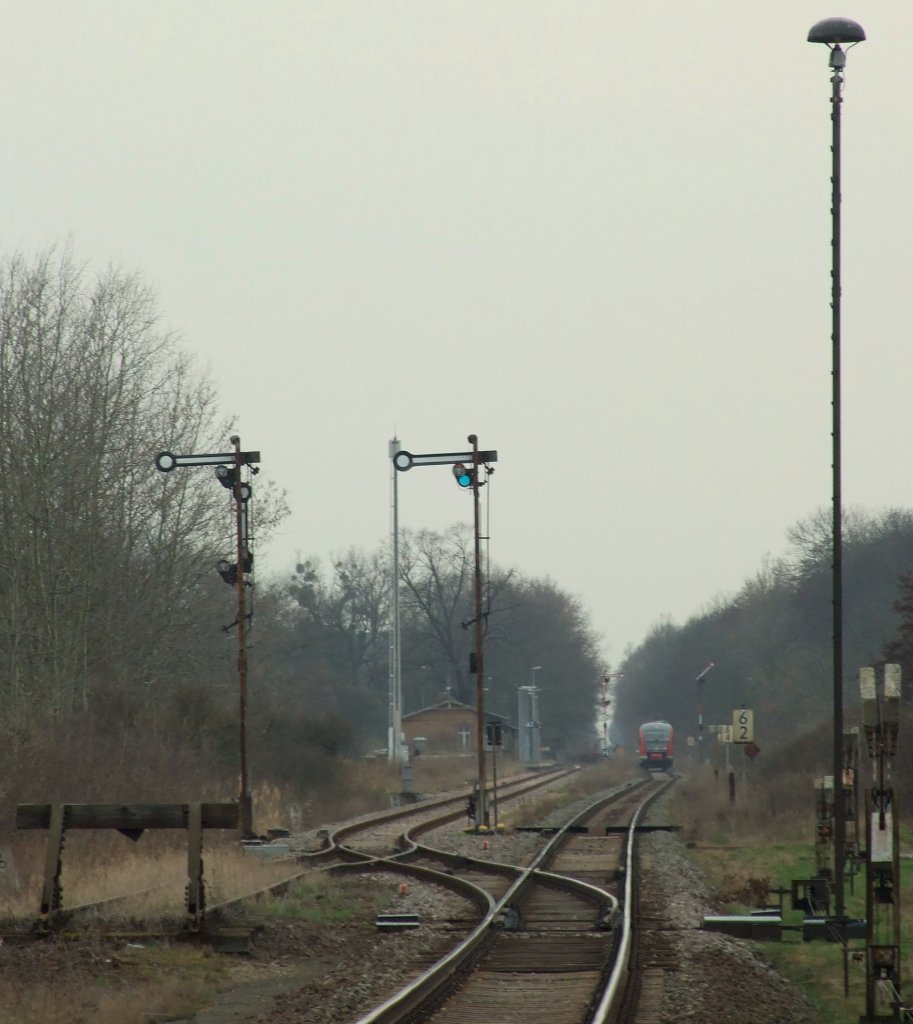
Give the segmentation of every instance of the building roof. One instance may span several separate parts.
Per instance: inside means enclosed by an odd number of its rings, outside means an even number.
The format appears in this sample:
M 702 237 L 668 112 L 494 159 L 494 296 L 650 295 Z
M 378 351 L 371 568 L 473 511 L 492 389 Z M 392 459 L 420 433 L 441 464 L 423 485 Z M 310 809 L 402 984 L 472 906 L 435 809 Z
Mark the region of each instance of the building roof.
M 445 710 L 449 709 L 475 712 L 474 706 L 461 702 L 449 697 L 437 703 L 417 710 L 402 716 L 404 720 L 415 716 L 422 713 L 434 710 Z
M 467 711 L 475 714 L 476 707 L 449 697 L 437 703 L 406 714 L 402 716 L 403 721 L 430 711 L 442 710 Z M 490 711 L 484 711 L 486 721 L 500 721 L 508 728 L 514 728 L 510 723 L 508 716 L 500 715 Z

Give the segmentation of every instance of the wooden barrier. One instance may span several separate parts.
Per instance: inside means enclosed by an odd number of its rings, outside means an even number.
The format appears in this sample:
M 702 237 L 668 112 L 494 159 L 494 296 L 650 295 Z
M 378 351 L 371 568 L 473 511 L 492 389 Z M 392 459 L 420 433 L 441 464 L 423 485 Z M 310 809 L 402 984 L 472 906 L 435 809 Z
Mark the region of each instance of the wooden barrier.
M 115 829 L 136 842 L 147 829 L 185 829 L 188 833 L 188 880 L 186 904 L 189 928 L 193 931 L 199 931 L 205 915 L 205 890 L 203 878 L 202 841 L 203 829 L 239 829 L 241 807 L 236 803 L 146 804 L 23 804 L 17 806 L 16 827 L 22 830 L 48 829 L 42 897 L 38 923 L 39 930 L 50 931 L 54 916 L 62 910 L 62 890 L 60 882 L 64 836 L 68 829 Z

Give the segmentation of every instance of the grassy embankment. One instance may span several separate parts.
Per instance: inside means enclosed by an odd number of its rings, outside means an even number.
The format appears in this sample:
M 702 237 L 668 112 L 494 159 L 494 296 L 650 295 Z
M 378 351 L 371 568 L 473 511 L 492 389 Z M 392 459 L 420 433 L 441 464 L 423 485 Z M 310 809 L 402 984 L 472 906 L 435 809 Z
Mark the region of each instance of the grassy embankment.
M 768 888 L 789 888 L 793 879 L 807 879 L 815 875 L 814 826 L 814 792 L 809 780 L 805 799 L 797 807 L 794 779 L 753 784 L 747 792 L 739 784 L 736 805 L 730 804 L 723 775 L 716 781 L 709 772 L 682 781 L 683 798 L 671 802 L 669 812 L 683 827 L 682 838 L 693 845 L 691 852 L 718 890 L 727 913 L 744 913 L 759 906 L 758 894 Z M 864 964 L 850 961 L 848 968 L 849 996 L 844 998 L 844 958 L 839 944 L 826 941 L 802 942 L 801 931 L 784 933 L 783 941 L 757 944 L 782 973 L 794 980 L 820 1009 L 824 1018 L 834 1024 L 857 1024 L 866 1004 Z M 913 965 L 908 961 L 913 949 L 913 869 L 905 854 L 913 849 L 913 830 L 901 827 L 901 958 L 904 991 L 908 998 L 913 990 Z M 863 871 L 846 884 L 846 912 L 850 918 L 865 918 L 865 876 Z M 789 910 L 790 902 L 786 896 L 784 922 L 801 928 L 803 913 Z M 864 950 L 864 939 L 851 939 L 850 946 Z

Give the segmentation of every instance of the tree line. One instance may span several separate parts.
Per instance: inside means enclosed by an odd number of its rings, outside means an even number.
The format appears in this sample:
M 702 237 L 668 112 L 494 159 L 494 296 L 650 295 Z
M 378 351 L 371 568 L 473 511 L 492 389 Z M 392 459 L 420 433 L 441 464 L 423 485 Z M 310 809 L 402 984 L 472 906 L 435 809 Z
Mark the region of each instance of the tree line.
M 152 468 L 158 451 L 222 451 L 234 423 L 218 406 L 215 389 L 162 324 L 154 295 L 136 276 L 113 269 L 94 274 L 63 248 L 30 259 L 18 254 L 0 260 L 0 519 L 5 543 L 0 548 L 0 804 L 53 800 L 187 799 L 191 789 L 205 799 L 237 793 L 239 723 L 234 601 L 214 567 L 235 548 L 231 495 L 204 471 L 161 473 Z M 328 776 L 338 758 L 368 755 L 387 743 L 391 592 L 388 550 L 381 546 L 307 558 L 274 580 L 253 577 L 249 664 L 248 741 L 253 780 L 305 788 Z M 764 564 L 733 598 L 719 601 L 680 626 L 660 621 L 640 645 L 626 652 L 614 693 L 615 741 L 630 747 L 639 721 L 667 717 L 685 737 L 697 722 L 695 676 L 712 660 L 703 689 L 705 723 L 727 720 L 731 707 L 753 707 L 760 737 L 787 736 L 829 715 L 831 650 L 830 519 L 822 512 L 791 529 L 787 554 Z M 576 757 L 595 749 L 598 680 L 605 668 L 586 608 L 554 582 L 493 564 L 485 577 L 484 610 L 486 708 L 516 723 L 518 687 L 530 683 L 535 665 L 544 742 L 559 756 Z M 401 536 L 400 577 L 404 712 L 450 697 L 473 704 L 476 680 L 471 674 L 474 553 L 469 527 L 456 525 L 442 531 L 416 530 Z M 844 648 L 849 702 L 854 703 L 856 668 L 888 659 L 903 663 L 905 695 L 913 689 L 913 511 L 902 510 L 846 515 L 844 566 Z M 258 477 L 250 515 L 256 552 L 288 512 L 281 490 Z
M 157 473 L 153 462 L 158 451 L 223 451 L 234 422 L 218 406 L 216 390 L 162 324 L 155 297 L 137 276 L 114 269 L 94 273 L 65 247 L 31 258 L 18 254 L 0 259 L 0 517 L 5 542 L 0 549 L 0 803 L 32 800 L 188 799 L 188 786 L 205 796 L 237 792 L 238 696 L 233 601 L 214 569 L 218 558 L 231 557 L 235 543 L 231 496 L 204 471 Z M 253 578 L 249 655 L 249 751 L 256 779 L 306 787 L 336 759 L 368 753 L 387 742 L 391 589 L 388 552 L 382 547 L 304 561 L 276 580 Z M 540 709 L 549 745 L 570 755 L 590 740 L 599 663 L 598 642 L 581 603 L 552 582 L 493 567 L 486 582 L 486 702 L 490 710 L 514 718 L 517 686 L 528 682 L 531 664 L 542 665 Z M 475 684 L 469 673 L 474 553 L 465 527 L 406 533 L 401 542 L 403 693 L 407 713 L 448 694 L 472 704 Z M 288 512 L 281 490 L 258 479 L 250 515 L 256 551 Z
M 319 722 L 324 742 L 334 737 L 334 752 L 366 752 L 366 744 L 386 745 L 390 672 L 390 563 L 385 546 L 371 552 L 354 549 L 327 565 L 316 558 L 300 563 L 286 581 L 271 583 L 261 595 L 257 629 L 269 633 L 256 678 L 263 684 L 258 697 L 264 735 L 277 728 L 306 735 Z M 535 664 L 544 743 L 560 756 L 576 756 L 595 748 L 595 693 L 601 664 L 597 639 L 581 603 L 549 580 L 526 579 L 517 571 L 491 568 L 484 587 L 485 708 L 517 725 L 518 687 L 529 684 Z M 470 528 L 460 523 L 442 532 L 428 530 L 404 531 L 400 541 L 400 599 L 403 713 L 407 714 L 449 698 L 474 706 L 477 682 L 469 667 L 474 646 L 474 551 Z M 314 755 L 310 739 L 297 756 L 306 760 Z
M 621 667 L 625 677 L 616 685 L 616 741 L 631 746 L 639 722 L 654 718 L 669 719 L 678 728 L 680 755 L 684 753 L 684 737 L 698 735 L 698 676 L 711 660 L 715 665 L 701 683 L 704 724 L 729 723 L 732 708 L 753 708 L 760 745 L 792 738 L 831 717 L 833 700 L 832 527 L 829 511 L 822 511 L 796 524 L 788 533 L 788 549 L 783 557 L 768 560 L 734 597 L 719 600 L 681 625 L 659 621 L 641 644 L 627 652 Z M 913 682 L 913 511 L 895 508 L 876 513 L 852 508 L 845 513 L 843 527 L 843 650 L 845 673 L 845 700 L 849 722 L 859 702 L 858 668 L 898 660 L 904 665 L 904 690 L 908 701 Z

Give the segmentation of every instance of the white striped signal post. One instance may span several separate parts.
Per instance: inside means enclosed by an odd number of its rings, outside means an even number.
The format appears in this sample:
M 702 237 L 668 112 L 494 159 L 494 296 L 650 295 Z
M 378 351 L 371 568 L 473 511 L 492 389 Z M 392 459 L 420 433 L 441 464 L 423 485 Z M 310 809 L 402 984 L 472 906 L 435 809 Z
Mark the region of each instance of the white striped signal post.
M 498 461 L 497 451 L 475 451 L 451 453 L 414 454 L 405 450 L 400 450 L 393 457 L 393 464 L 398 471 L 405 471 L 418 466 L 470 464 L 470 465 L 494 463 Z
M 703 733 L 704 729 L 703 718 L 703 685 L 704 679 L 709 672 L 715 667 L 715 663 L 711 661 L 706 666 L 695 678 L 695 683 L 697 684 L 698 702 L 697 712 L 698 726 L 698 733 L 697 744 L 698 752 L 697 756 L 699 765 L 704 762 L 703 743 Z
M 391 459 L 395 469 L 404 473 L 414 467 L 452 465 L 458 486 L 472 490 L 474 509 L 475 565 L 475 652 L 471 657 L 470 672 L 476 674 L 478 789 L 478 798 L 475 802 L 475 821 L 477 829 L 490 827 L 486 788 L 485 747 L 486 724 L 484 709 L 484 683 L 481 552 L 479 489 L 483 484 L 479 479 L 479 468 L 484 465 L 490 474 L 489 465 L 498 461 L 497 451 L 479 451 L 477 435 L 471 434 L 467 439 L 472 446 L 472 451 L 418 454 L 403 450 L 396 452 Z
M 250 546 L 248 512 L 248 503 L 252 495 L 251 484 L 242 480 L 242 470 L 246 465 L 254 475 L 259 471 L 260 451 L 241 451 L 239 436 L 233 435 L 230 440 L 234 447 L 232 452 L 176 455 L 168 451 L 160 452 L 155 460 L 156 468 L 165 474 L 179 468 L 209 466 L 215 467 L 215 474 L 220 483 L 232 492 L 235 508 L 236 538 L 236 563 L 224 559 L 217 562 L 217 570 L 225 582 L 236 587 L 237 609 L 238 649 L 240 736 L 240 824 L 243 838 L 253 838 L 252 799 L 248 775 L 246 743 L 247 665 L 246 655 L 247 599 L 246 574 L 252 570 L 253 558 Z

